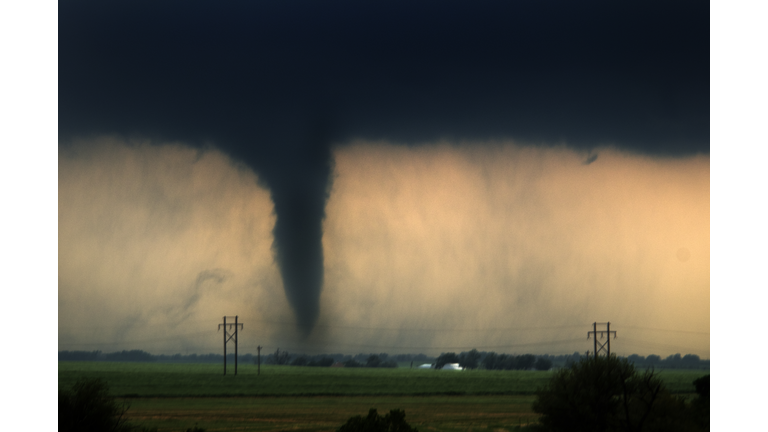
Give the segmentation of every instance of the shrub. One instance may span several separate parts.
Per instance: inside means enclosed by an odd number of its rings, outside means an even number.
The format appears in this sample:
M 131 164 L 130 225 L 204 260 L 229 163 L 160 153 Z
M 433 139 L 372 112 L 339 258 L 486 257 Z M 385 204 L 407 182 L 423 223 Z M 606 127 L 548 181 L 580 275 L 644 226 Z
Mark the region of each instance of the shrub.
M 710 430 L 710 375 L 707 375 L 692 381 L 696 389 L 697 397 L 692 402 L 693 415 L 697 424 L 704 430 Z
M 100 379 L 80 379 L 74 385 L 71 391 L 59 390 L 59 404 L 58 408 L 59 422 L 59 431 L 98 432 L 115 432 L 130 431 L 134 428 L 125 420 L 125 414 L 128 409 L 127 405 L 116 401 L 114 397 L 110 395 L 107 383 Z
M 540 422 L 547 431 L 580 431 L 591 432 L 614 431 L 691 431 L 699 429 L 688 414 L 688 408 L 683 400 L 672 396 L 667 392 L 662 382 L 653 371 L 649 370 L 638 374 L 629 360 L 612 357 L 585 358 L 567 368 L 557 371 L 549 383 L 537 392 L 533 407 L 534 412 L 541 414 Z
M 418 430 L 410 426 L 405 420 L 405 412 L 398 409 L 391 411 L 383 417 L 377 414 L 377 409 L 371 408 L 366 418 L 359 415 L 352 417 L 343 425 L 338 430 L 338 432 L 418 432 Z

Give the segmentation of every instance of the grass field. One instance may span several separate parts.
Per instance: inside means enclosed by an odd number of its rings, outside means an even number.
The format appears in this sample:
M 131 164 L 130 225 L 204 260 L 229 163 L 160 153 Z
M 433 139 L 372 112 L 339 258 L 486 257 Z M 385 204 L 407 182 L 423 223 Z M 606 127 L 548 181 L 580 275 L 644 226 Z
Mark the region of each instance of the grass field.
M 552 372 L 516 371 L 470 371 L 456 372 L 412 369 L 322 368 L 275 366 L 262 366 L 260 376 L 253 365 L 240 365 L 237 376 L 233 376 L 234 368 L 230 365 L 227 376 L 223 376 L 223 365 L 89 362 L 59 362 L 59 388 L 68 389 L 80 377 L 99 377 L 107 381 L 113 394 L 130 402 L 129 418 L 136 423 L 149 427 L 157 427 L 159 432 L 183 431 L 196 425 L 209 431 L 334 431 L 352 415 L 366 415 L 369 408 L 376 408 L 381 415 L 395 408 L 405 409 L 408 423 L 422 431 L 512 430 L 537 418 L 530 408 L 535 390 L 549 380 Z M 705 371 L 672 370 L 659 372 L 670 391 L 680 394 L 693 394 L 692 380 L 709 373 Z

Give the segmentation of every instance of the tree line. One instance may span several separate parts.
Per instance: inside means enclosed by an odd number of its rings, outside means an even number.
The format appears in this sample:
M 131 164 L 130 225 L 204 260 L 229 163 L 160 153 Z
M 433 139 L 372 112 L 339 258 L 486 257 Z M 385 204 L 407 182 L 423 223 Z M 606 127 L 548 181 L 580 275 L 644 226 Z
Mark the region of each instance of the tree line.
M 352 367 L 397 368 L 399 362 L 405 362 L 434 361 L 434 357 L 429 357 L 423 354 L 401 354 L 390 356 L 386 353 L 371 354 L 365 354 L 361 353 L 354 356 L 339 354 L 324 354 L 312 356 L 304 354 L 292 355 L 286 351 L 282 351 L 278 348 L 275 353 L 268 355 L 265 359 L 266 364 L 298 366 L 326 366 L 338 365 L 346 367 Z
M 579 361 L 586 354 L 577 352 L 565 355 L 508 354 L 473 350 L 457 353 L 453 352 L 443 353 L 437 357 L 428 356 L 424 354 L 403 354 L 389 355 L 385 353 L 360 353 L 353 356 L 339 353 L 314 355 L 290 353 L 279 348 L 276 352 L 262 356 L 261 361 L 264 364 L 325 367 L 340 363 L 347 367 L 395 367 L 399 364 L 410 363 L 415 367 L 426 363 L 438 368 L 450 363 L 457 363 L 465 369 L 516 370 L 563 368 Z M 58 361 L 108 361 L 131 362 L 193 363 L 223 363 L 223 354 L 192 354 L 154 355 L 142 350 L 125 350 L 109 353 L 98 351 L 58 351 Z M 637 368 L 674 369 L 709 369 L 710 361 L 700 359 L 699 355 L 691 354 L 682 355 L 678 353 L 664 358 L 657 355 L 642 356 L 634 354 L 625 358 Z M 244 364 L 257 362 L 257 356 L 247 352 L 238 356 L 238 362 Z M 227 362 L 234 362 L 234 354 L 230 352 L 227 356 Z
M 551 360 L 544 356 L 536 356 L 532 354 L 515 355 L 501 354 L 497 354 L 494 352 L 479 352 L 475 349 L 468 352 L 463 352 L 457 355 L 456 353 L 443 353 L 437 359 L 434 365 L 434 369 L 441 369 L 445 364 L 452 363 L 458 363 L 460 367 L 471 370 L 481 368 L 489 370 L 528 370 L 532 369 L 541 370 L 547 370 L 551 369 L 553 364 Z

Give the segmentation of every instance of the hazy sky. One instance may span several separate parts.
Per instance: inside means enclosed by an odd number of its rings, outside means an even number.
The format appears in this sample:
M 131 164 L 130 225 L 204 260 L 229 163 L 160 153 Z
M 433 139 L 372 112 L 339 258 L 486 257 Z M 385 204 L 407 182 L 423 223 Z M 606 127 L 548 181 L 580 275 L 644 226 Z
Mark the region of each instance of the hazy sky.
M 211 5 L 202 2 L 60 4 L 59 38 L 59 349 L 145 349 L 152 352 L 218 352 L 221 334 L 211 333 L 223 315 L 239 315 L 246 325 L 241 352 L 254 352 L 256 344 L 310 351 L 439 353 L 475 348 L 507 352 L 568 353 L 592 348 L 585 336 L 592 322 L 611 321 L 620 334 L 612 349 L 621 354 L 709 353 L 709 8 L 697 2 L 646 2 L 639 4 L 540 2 L 534 4 L 417 2 L 355 3 L 270 2 Z
M 334 180 L 326 210 L 323 239 L 325 275 L 319 322 L 308 342 L 298 338 L 271 249 L 275 217 L 268 190 L 257 186 L 257 176 L 217 151 L 201 151 L 177 144 L 155 145 L 104 138 L 75 144 L 59 155 L 59 349 L 117 349 L 144 348 L 153 352 L 217 352 L 220 342 L 214 330 L 223 315 L 238 314 L 247 327 L 242 335 L 249 353 L 255 344 L 348 352 L 429 352 L 475 347 L 510 352 L 568 353 L 590 349 L 585 337 L 592 321 L 611 321 L 620 334 L 612 348 L 620 353 L 709 353 L 709 157 L 703 156 L 670 159 L 645 157 L 602 148 L 594 162 L 585 164 L 588 154 L 563 147 L 533 147 L 500 142 L 468 145 L 441 143 L 411 147 L 385 143 L 355 142 L 334 150 Z M 680 330 L 694 333 L 655 332 L 650 329 Z

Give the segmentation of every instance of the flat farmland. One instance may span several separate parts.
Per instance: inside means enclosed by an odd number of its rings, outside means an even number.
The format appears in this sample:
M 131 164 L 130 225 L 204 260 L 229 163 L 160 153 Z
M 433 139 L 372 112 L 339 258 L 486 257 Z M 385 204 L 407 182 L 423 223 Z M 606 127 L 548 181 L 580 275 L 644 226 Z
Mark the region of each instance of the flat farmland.
M 383 415 L 393 409 L 403 409 L 410 425 L 424 431 L 510 430 L 536 421 L 537 416 L 531 411 L 532 396 L 367 396 L 303 397 L 165 398 L 141 398 L 128 400 L 131 406 L 128 413 L 131 422 L 147 427 L 157 427 L 159 432 L 169 431 L 183 431 L 196 425 L 210 431 L 335 431 L 353 415 L 365 416 L 370 408 L 375 408 Z
M 466 371 L 460 372 L 411 369 L 321 368 L 262 365 L 260 376 L 252 364 L 241 364 L 235 377 L 233 365 L 229 365 L 228 374 L 224 377 L 222 365 L 205 364 L 126 363 L 100 362 L 59 362 L 59 388 L 68 389 L 79 377 L 102 378 L 108 382 L 112 394 L 126 400 L 131 406 L 128 415 L 132 422 L 161 431 L 183 431 L 196 425 L 209 431 L 333 431 L 353 415 L 364 415 L 373 407 L 382 415 L 392 409 L 404 409 L 409 423 L 423 431 L 509 430 L 537 420 L 531 409 L 535 390 L 550 379 L 552 372 L 524 371 Z M 694 393 L 692 380 L 709 373 L 703 370 L 659 371 L 671 392 L 682 394 Z
M 239 365 L 237 377 L 231 364 L 225 377 L 222 365 L 206 364 L 169 364 L 102 362 L 59 362 L 59 387 L 64 388 L 69 387 L 81 376 L 102 378 L 108 382 L 113 393 L 118 396 L 167 397 L 196 396 L 333 396 L 376 395 L 474 395 L 531 394 L 550 379 L 551 372 L 517 371 L 442 371 L 401 368 L 333 368 L 282 366 L 262 366 L 260 376 L 253 365 Z

